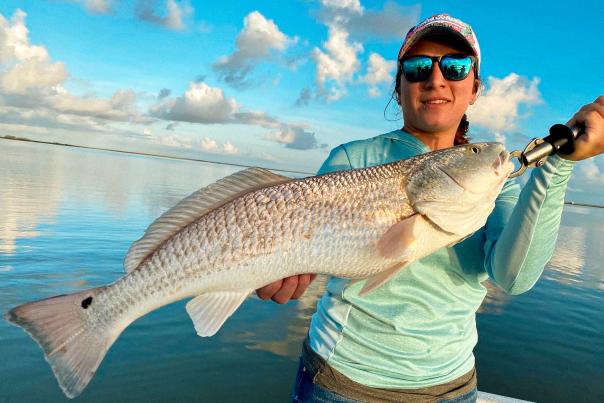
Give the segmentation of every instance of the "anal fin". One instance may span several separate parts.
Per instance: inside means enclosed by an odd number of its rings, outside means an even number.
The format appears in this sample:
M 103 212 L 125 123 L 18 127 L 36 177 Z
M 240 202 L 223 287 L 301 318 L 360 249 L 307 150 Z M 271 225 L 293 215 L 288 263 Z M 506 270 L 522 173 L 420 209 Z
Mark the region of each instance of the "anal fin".
M 243 291 L 223 291 L 207 293 L 197 296 L 186 304 L 186 309 L 194 324 L 197 334 L 202 337 L 206 337 L 214 335 L 221 327 L 224 323 L 244 301 L 250 293 L 250 289 Z

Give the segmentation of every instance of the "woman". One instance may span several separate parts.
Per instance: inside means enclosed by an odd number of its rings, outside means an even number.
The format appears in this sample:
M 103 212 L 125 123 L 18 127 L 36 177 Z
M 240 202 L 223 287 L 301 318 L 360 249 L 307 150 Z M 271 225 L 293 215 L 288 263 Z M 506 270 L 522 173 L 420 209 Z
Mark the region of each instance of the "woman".
M 451 248 L 445 248 L 409 265 L 386 284 L 361 298 L 358 294 L 363 282 L 349 286 L 346 279 L 331 278 L 312 319 L 295 386 L 294 401 L 457 401 L 476 401 L 476 374 L 472 352 L 477 340 L 475 313 L 487 292 L 482 282 L 489 279 L 510 294 L 519 294 L 530 289 L 537 280 L 553 252 L 561 216 L 566 186 L 574 161 L 604 152 L 604 97 L 599 97 L 597 101 L 582 108 L 567 124 L 583 123 L 586 128 L 573 155 L 550 157 L 543 166 L 535 170 L 523 191 L 513 180 L 506 183 L 485 226 L 467 239 Z M 480 86 L 480 48 L 470 25 L 441 13 L 425 20 L 408 32 L 400 51 L 394 96 L 402 110 L 404 125 L 402 129 L 369 139 L 351 142 L 334 148 L 318 173 L 377 165 L 468 142 L 465 110 L 476 100 Z M 257 290 L 258 297 L 283 303 L 302 294 L 312 279 L 311 274 L 287 278 Z

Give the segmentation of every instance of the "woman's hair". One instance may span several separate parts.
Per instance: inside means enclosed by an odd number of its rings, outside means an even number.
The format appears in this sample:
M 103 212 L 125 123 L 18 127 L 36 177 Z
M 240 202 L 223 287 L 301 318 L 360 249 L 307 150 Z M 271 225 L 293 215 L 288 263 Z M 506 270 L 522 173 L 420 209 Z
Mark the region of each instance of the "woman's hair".
M 468 144 L 470 140 L 467 134 L 469 130 L 469 122 L 466 114 L 464 114 L 457 129 L 454 140 L 454 145 Z M 469 54 L 473 54 L 472 50 L 470 49 L 468 45 L 457 38 L 449 35 L 446 36 L 442 35 L 430 35 L 434 39 L 459 49 Z M 397 64 L 397 73 L 395 79 L 395 86 L 391 98 L 386 107 L 386 109 L 394 97 L 400 108 L 401 105 L 400 94 L 401 83 L 403 75 L 402 74 L 402 67 L 400 61 Z M 474 68 L 475 80 L 480 80 L 476 68 Z

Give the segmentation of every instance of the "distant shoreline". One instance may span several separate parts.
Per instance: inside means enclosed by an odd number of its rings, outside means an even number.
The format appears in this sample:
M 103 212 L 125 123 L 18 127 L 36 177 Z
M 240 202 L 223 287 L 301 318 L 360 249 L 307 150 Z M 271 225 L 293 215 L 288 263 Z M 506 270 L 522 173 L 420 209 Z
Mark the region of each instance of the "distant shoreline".
M 218 165 L 225 165 L 246 168 L 258 167 L 258 166 L 215 161 L 185 157 L 180 157 L 162 154 L 157 154 L 149 153 L 105 148 L 68 144 L 67 143 L 51 142 L 36 140 L 10 135 L 0 136 L 0 139 L 36 143 L 56 146 L 60 146 L 95 150 L 112 152 L 135 155 L 165 158 L 179 160 L 183 160 L 196 162 L 200 162 Z M 285 172 L 308 175 L 314 175 L 314 173 L 301 171 L 282 169 L 260 167 L 274 171 Z

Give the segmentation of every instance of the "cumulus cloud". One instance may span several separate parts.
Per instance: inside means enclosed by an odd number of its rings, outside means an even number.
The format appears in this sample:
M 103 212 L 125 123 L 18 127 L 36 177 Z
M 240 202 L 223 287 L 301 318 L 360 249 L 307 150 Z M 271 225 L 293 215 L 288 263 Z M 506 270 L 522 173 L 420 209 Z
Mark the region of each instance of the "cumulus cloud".
M 321 7 L 317 14 L 318 19 L 328 25 L 338 24 L 343 29 L 350 33 L 352 38 L 359 39 L 377 38 L 387 40 L 395 40 L 400 41 L 406 34 L 410 28 L 417 24 L 421 10 L 421 6 L 401 6 L 394 2 L 385 3 L 383 9 L 365 9 L 358 0 L 321 0 Z
M 59 62 L 52 62 L 46 49 L 41 46 L 37 46 L 29 44 L 29 32 L 25 24 L 26 13 L 21 10 L 17 10 L 9 21 L 0 14 L 0 89 L 1 93 L 18 94 L 24 94 L 29 90 L 55 86 L 63 82 L 67 76 L 67 72 L 63 63 Z
M 136 94 L 131 90 L 119 90 L 110 98 L 104 99 L 93 97 L 77 97 L 66 92 L 60 93 L 53 97 L 49 97 L 51 107 L 59 112 L 77 115 L 95 117 L 108 120 L 117 121 L 132 121 L 136 113 Z
M 237 88 L 241 88 L 249 85 L 248 77 L 257 63 L 270 57 L 272 51 L 283 51 L 291 44 L 298 40 L 293 39 L 281 32 L 273 20 L 267 19 L 257 11 L 253 11 L 244 18 L 244 26 L 236 40 L 236 49 L 233 54 L 221 58 L 214 64 L 213 68 L 225 82 Z
M 304 88 L 301 92 L 298 98 L 295 102 L 295 106 L 299 107 L 308 105 L 312 97 L 312 94 L 310 89 L 308 88 Z
M 171 147 L 190 149 L 195 150 L 195 149 L 202 150 L 208 153 L 226 155 L 240 155 L 241 153 L 239 149 L 229 141 L 225 141 L 222 145 L 215 140 L 209 137 L 205 137 L 200 140 L 189 136 L 184 136 L 173 134 L 169 135 L 151 136 L 151 141 L 156 144 Z
M 370 55 L 367 75 L 355 81 L 355 76 L 360 68 L 359 56 L 363 51 L 363 46 L 358 40 L 364 40 L 371 38 L 400 41 L 411 27 L 417 23 L 420 11 L 420 6 L 406 7 L 400 6 L 393 2 L 386 3 L 382 9 L 367 9 L 362 6 L 359 0 L 320 0 L 321 7 L 317 13 L 317 18 L 327 26 L 329 34 L 328 39 L 323 45 L 323 49 L 317 47 L 313 51 L 313 58 L 316 64 L 316 97 L 332 101 L 338 100 L 346 94 L 348 84 L 355 82 L 363 82 L 369 84 L 369 96 L 379 96 L 379 84 L 386 81 L 384 77 L 389 76 L 389 72 L 392 68 L 391 64 L 378 55 Z M 309 99 L 300 97 L 296 104 L 303 105 Z
M 114 0 L 82 0 L 83 4 L 86 10 L 92 14 L 111 14 L 113 11 L 113 6 Z
M 359 0 L 321 0 L 321 4 L 326 7 L 331 8 L 338 9 L 342 9 L 357 13 L 362 13 L 364 9 L 361 5 Z
M 166 12 L 166 16 L 161 16 L 156 13 L 157 0 L 139 0 L 137 4 L 136 3 L 135 14 L 142 20 L 156 24 L 172 30 L 182 30 L 186 28 L 185 19 L 193 14 L 193 9 L 188 1 L 184 0 L 179 3 L 174 0 L 166 0 L 165 4 Z
M 162 99 L 167 97 L 171 95 L 171 90 L 167 88 L 164 88 L 159 91 L 157 99 L 161 100 Z
M 316 47 L 313 51 L 313 57 L 316 63 L 316 80 L 319 96 L 323 97 L 329 101 L 334 101 L 339 99 L 346 94 L 346 84 L 352 82 L 354 74 L 358 71 L 360 64 L 357 54 L 363 51 L 363 46 L 357 42 L 349 42 L 348 33 L 337 25 L 329 26 L 329 37 L 327 41 L 323 43 L 324 51 Z
M 136 111 L 136 96 L 132 90 L 119 90 L 109 99 L 88 96 L 84 97 L 73 95 L 63 87 L 68 75 L 64 63 L 52 60 L 47 50 L 43 46 L 30 44 L 29 32 L 25 23 L 26 13 L 18 9 L 13 15 L 10 21 L 0 14 L 0 109 L 7 110 L 11 108 L 23 109 L 36 112 L 36 116 L 26 113 L 21 115 L 25 122 L 30 121 L 34 124 L 40 121 L 38 117 L 43 115 L 45 124 L 51 125 L 50 119 L 54 119 L 58 125 L 73 124 L 74 128 L 79 128 L 87 122 L 89 130 L 97 128 L 105 124 L 98 119 L 113 121 L 145 121 Z
M 282 144 L 287 148 L 302 150 L 314 149 L 319 147 L 323 148 L 327 145 L 322 144 L 320 147 L 314 133 L 306 131 L 304 127 L 291 125 L 287 126 L 284 125 L 276 130 L 266 135 L 265 139 L 273 141 Z
M 593 158 L 592 158 L 579 162 L 579 172 L 589 181 L 595 182 L 604 183 L 604 174 L 600 168 L 596 163 Z
M 237 123 L 252 124 L 273 130 L 265 135 L 263 139 L 276 142 L 283 145 L 287 148 L 299 150 L 304 150 L 327 147 L 327 144 L 319 144 L 314 133 L 308 132 L 308 128 L 306 125 L 285 123 L 262 112 L 242 112 L 234 114 L 234 119 Z
M 238 148 L 233 145 L 230 141 L 225 141 L 224 144 L 220 144 L 215 140 L 209 137 L 204 137 L 198 144 L 204 151 L 215 154 L 234 155 L 240 155 L 241 153 Z
M 218 143 L 214 139 L 207 137 L 206 137 L 201 140 L 200 144 L 203 149 L 207 151 L 213 151 L 218 150 Z
M 240 152 L 233 144 L 228 141 L 224 143 L 223 148 L 224 153 L 228 155 L 238 155 L 241 153 Z
M 204 137 L 199 143 L 200 146 L 204 151 L 212 153 L 230 155 L 240 155 L 239 149 L 230 142 L 228 141 L 221 145 L 214 139 L 208 137 Z
M 366 75 L 359 80 L 369 85 L 368 94 L 372 97 L 376 97 L 381 94 L 380 85 L 385 84 L 391 84 L 394 78 L 393 72 L 396 68 L 396 62 L 394 61 L 387 60 L 377 53 L 371 53 L 368 63 L 367 71 Z
M 534 78 L 530 80 L 515 73 L 511 73 L 502 79 L 493 77 L 489 77 L 486 91 L 478 99 L 468 110 L 468 117 L 471 122 L 478 125 L 495 132 L 510 131 L 516 129 L 518 120 L 523 117 L 519 111 L 520 107 L 529 107 L 541 103 L 542 99 L 538 88 L 539 82 L 539 78 Z
M 237 105 L 234 99 L 227 99 L 222 89 L 210 86 L 203 82 L 197 83 L 191 82 L 187 91 L 181 97 L 165 97 L 150 109 L 150 115 L 159 118 L 167 120 L 181 121 L 193 123 L 227 123 L 232 119 L 233 113 L 237 111 Z
M 305 125 L 284 123 L 278 119 L 261 112 L 243 110 L 234 99 L 226 97 L 221 88 L 212 87 L 205 83 L 199 83 L 191 82 L 187 91 L 180 97 L 165 97 L 150 108 L 149 113 L 152 117 L 180 122 L 211 124 L 239 124 L 260 126 L 272 131 L 263 138 L 281 144 L 288 148 L 302 150 L 325 146 L 319 146 L 314 133 L 307 132 Z M 236 155 L 236 147 L 225 143 L 220 149 L 223 154 Z M 201 147 L 207 150 L 215 149 L 211 139 L 202 140 Z

